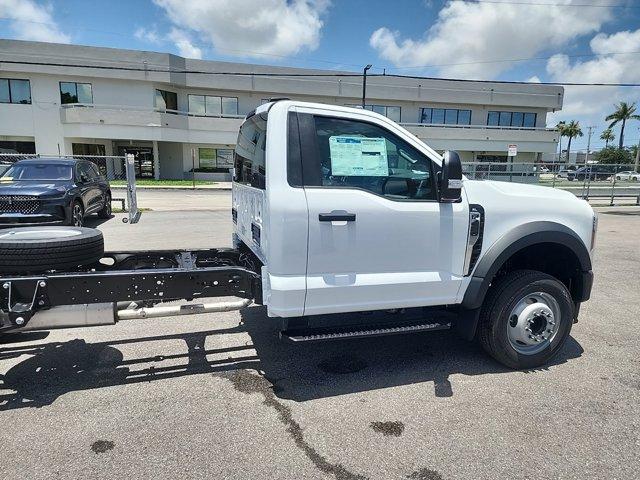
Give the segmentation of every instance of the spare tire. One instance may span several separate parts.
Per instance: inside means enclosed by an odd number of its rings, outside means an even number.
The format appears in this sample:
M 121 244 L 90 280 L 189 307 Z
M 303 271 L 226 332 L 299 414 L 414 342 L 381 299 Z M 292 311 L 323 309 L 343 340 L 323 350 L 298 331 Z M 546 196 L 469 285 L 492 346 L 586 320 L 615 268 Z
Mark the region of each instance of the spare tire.
M 98 230 L 92 228 L 44 226 L 42 227 L 23 227 L 0 230 L 0 273 L 35 273 L 53 270 L 72 270 L 78 267 L 93 264 L 99 261 L 104 253 L 104 241 L 102 233 Z

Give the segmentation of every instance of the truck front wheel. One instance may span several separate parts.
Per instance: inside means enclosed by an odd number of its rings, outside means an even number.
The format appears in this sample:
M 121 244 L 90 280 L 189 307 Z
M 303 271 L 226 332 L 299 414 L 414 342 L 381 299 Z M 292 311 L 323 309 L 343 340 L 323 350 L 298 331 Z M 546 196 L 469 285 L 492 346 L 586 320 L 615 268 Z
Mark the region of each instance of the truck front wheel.
M 495 281 L 488 293 L 481 311 L 478 338 L 483 348 L 494 358 L 510 368 L 519 369 L 535 368 L 545 364 L 561 349 L 570 333 L 574 315 L 574 304 L 566 286 L 555 278 L 542 272 L 527 270 L 518 270 L 507 274 Z

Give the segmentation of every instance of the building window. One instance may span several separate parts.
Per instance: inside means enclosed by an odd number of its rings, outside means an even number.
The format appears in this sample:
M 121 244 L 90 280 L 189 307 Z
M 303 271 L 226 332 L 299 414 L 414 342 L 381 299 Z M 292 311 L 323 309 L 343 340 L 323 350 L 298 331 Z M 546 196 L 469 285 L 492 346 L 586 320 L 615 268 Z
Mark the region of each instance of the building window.
M 365 109 L 378 113 L 394 121 L 399 123 L 401 119 L 401 106 L 371 105 L 365 105 Z M 347 104 L 346 106 L 358 108 L 362 105 L 352 104 Z
M 89 83 L 65 82 L 60 82 L 60 86 L 61 104 L 72 104 L 76 103 L 85 104 L 93 104 L 92 85 Z
M 535 113 L 516 112 L 494 111 L 488 112 L 487 123 L 488 126 L 504 126 L 519 127 L 534 128 L 536 124 L 537 114 Z
M 155 89 L 155 104 L 157 109 L 164 110 L 178 111 L 177 95 L 176 93 L 159 89 Z
M 432 108 L 421 108 L 421 117 L 420 122 L 428 124 L 469 125 L 471 120 L 471 110 L 452 109 Z
M 199 165 L 199 170 L 215 170 L 226 171 L 231 168 L 233 168 L 233 149 L 219 149 L 207 147 L 202 147 L 198 149 Z
M 30 81 L 21 79 L 0 79 L 0 103 L 31 104 Z
M 188 95 L 189 113 L 197 115 L 209 116 L 232 115 L 238 115 L 238 99 L 235 97 L 226 97 L 203 95 Z
M 105 156 L 106 152 L 105 145 L 101 144 L 92 144 L 76 143 L 72 143 L 72 154 L 75 156 Z
M 27 141 L 0 141 L 0 154 L 4 153 L 7 154 L 36 154 L 35 146 L 35 142 Z

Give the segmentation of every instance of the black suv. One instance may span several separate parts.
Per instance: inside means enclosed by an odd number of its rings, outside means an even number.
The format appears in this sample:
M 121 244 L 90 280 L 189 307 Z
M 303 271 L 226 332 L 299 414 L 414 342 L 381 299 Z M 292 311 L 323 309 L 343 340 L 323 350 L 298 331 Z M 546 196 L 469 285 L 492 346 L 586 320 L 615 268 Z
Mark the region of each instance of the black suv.
M 612 176 L 616 171 L 616 165 L 591 165 L 589 166 L 583 166 L 572 172 L 568 172 L 567 177 L 569 181 L 575 180 L 584 181 L 585 179 L 594 180 L 605 180 Z
M 0 225 L 20 225 L 50 223 L 62 223 L 66 225 L 82 226 L 87 215 L 95 213 L 102 218 L 111 217 L 111 193 L 109 184 L 93 162 L 77 159 L 38 158 L 18 161 L 0 175 Z

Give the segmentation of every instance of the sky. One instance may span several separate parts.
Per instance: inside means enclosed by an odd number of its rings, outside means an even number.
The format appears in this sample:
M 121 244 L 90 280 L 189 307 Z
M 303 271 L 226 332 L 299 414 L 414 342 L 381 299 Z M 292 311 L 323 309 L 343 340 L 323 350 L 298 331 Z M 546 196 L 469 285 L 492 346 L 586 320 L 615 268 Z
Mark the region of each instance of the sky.
M 285 66 L 360 71 L 365 64 L 373 64 L 372 73 L 396 73 L 450 78 L 593 83 L 640 83 L 640 0 L 244 0 L 0 0 L 0 37 L 19 39 L 168 52 L 191 58 L 235 61 Z M 585 136 L 573 141 L 577 149 L 587 147 L 587 126 L 593 126 L 592 149 L 603 146 L 600 134 L 607 124 L 604 119 L 619 101 L 638 102 L 640 114 L 640 87 L 596 87 L 566 86 L 563 110 L 548 116 L 548 126 L 563 120 L 579 120 Z M 625 131 L 625 144 L 637 143 L 640 136 L 640 121 L 632 121 Z

